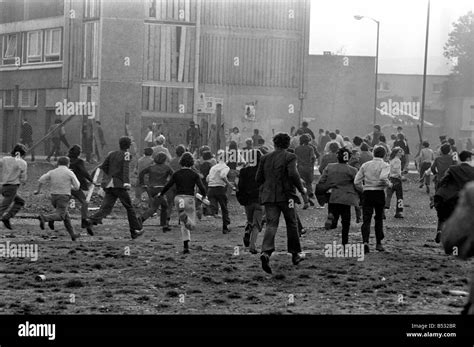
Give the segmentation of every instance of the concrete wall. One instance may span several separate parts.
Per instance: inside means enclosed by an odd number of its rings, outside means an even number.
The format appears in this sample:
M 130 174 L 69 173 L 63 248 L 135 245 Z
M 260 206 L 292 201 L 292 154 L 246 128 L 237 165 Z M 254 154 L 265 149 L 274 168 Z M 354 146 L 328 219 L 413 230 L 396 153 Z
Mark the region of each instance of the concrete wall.
M 143 64 L 144 26 L 144 16 L 145 12 L 141 2 L 133 1 L 120 1 L 118 2 L 104 2 L 102 7 L 101 20 L 101 34 L 100 41 L 101 49 L 99 78 L 100 118 L 107 145 L 106 151 L 116 150 L 118 146 L 118 139 L 125 134 L 126 113 L 129 114 L 130 129 L 137 144 L 141 141 L 141 84 Z
M 298 89 L 248 87 L 205 85 L 201 85 L 199 90 L 209 96 L 223 98 L 223 113 L 224 127 L 227 131 L 235 126 L 239 128 L 243 141 L 248 137 L 252 137 L 254 129 L 258 129 L 261 136 L 265 139 L 266 143 L 270 143 L 273 136 L 273 131 L 276 133 L 280 131 L 289 132 L 291 127 L 298 124 L 298 114 L 299 108 Z M 256 114 L 255 121 L 249 121 L 245 119 L 245 105 L 252 102 L 256 104 Z M 293 105 L 293 113 L 290 113 L 290 105 Z

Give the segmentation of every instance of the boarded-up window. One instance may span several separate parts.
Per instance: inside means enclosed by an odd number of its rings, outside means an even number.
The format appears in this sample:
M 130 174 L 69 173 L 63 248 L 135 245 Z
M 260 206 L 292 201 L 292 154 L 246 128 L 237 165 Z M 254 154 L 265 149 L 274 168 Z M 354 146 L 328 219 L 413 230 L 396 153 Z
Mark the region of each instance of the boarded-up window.
M 193 89 L 181 88 L 158 87 L 142 86 L 142 110 L 149 111 L 159 112 L 188 114 L 193 112 L 194 92 Z
M 187 26 L 180 26 L 158 25 L 146 25 L 145 32 L 144 73 L 143 80 L 153 81 L 194 82 L 195 43 L 195 28 Z
M 100 14 L 100 0 L 85 0 L 85 4 L 84 9 L 85 11 L 84 16 L 86 19 L 99 18 Z
M 93 22 L 86 22 L 84 25 L 84 39 L 83 74 L 83 78 L 88 79 L 94 79 L 98 78 L 99 49 L 99 24 L 98 20 Z
M 240 37 L 212 34 L 206 34 L 201 38 L 200 55 L 200 68 L 199 73 L 200 83 L 226 85 L 242 85 L 271 87 L 294 88 L 298 87 L 300 70 L 301 44 L 298 39 Z
M 210 26 L 265 29 L 295 31 L 301 31 L 303 26 L 304 18 L 309 9 L 304 7 L 305 1 L 301 0 L 217 0 L 201 0 L 201 24 Z
M 150 19 L 154 19 L 162 21 L 171 21 L 194 22 L 196 21 L 196 0 L 147 0 L 147 15 Z

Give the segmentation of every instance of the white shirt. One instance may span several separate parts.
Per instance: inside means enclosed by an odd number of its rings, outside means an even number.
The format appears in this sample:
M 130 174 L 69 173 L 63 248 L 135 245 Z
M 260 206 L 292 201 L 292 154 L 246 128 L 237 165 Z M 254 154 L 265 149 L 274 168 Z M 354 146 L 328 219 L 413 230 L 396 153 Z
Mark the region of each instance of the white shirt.
M 342 148 L 345 146 L 344 139 L 342 136 L 343 135 L 337 134 L 336 136 L 336 140 L 339 144 L 341 149 Z
M 51 183 L 50 193 L 52 194 L 71 195 L 71 187 L 73 190 L 77 190 L 80 188 L 80 184 L 77 178 L 73 172 L 67 166 L 61 165 L 55 169 L 48 172 L 40 177 L 39 182 L 43 184 L 49 182 Z
M 3 163 L 2 180 L 1 184 L 5 184 L 18 185 L 21 183 L 26 182 L 27 176 L 27 165 L 26 161 L 21 158 L 18 158 L 9 156 L 2 159 L 0 157 L 0 164 Z
M 242 134 L 238 133 L 237 134 L 232 132 L 231 134 L 230 132 L 230 142 L 232 141 L 236 142 L 239 147 L 240 147 L 241 141 L 241 135 Z
M 230 168 L 224 162 L 220 162 L 213 166 L 212 166 L 206 179 L 209 187 L 225 187 L 226 185 L 226 181 L 224 180 L 227 176 L 230 170 Z

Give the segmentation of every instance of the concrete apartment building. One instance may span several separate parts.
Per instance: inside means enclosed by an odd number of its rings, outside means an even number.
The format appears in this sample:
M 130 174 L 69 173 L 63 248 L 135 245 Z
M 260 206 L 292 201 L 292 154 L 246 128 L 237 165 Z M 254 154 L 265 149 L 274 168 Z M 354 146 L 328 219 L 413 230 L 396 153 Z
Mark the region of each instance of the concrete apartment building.
M 307 1 L 293 0 L 244 0 L 240 1 L 188 0 L 0 0 L 0 40 L 2 56 L 0 63 L 0 132 L 2 136 L 2 151 L 6 153 L 19 137 L 20 120 L 25 116 L 34 128 L 34 141 L 38 141 L 57 117 L 55 107 L 57 102 L 67 101 L 95 103 L 95 119 L 91 120 L 85 115 L 75 116 L 65 127 L 69 143 L 88 144 L 98 119 L 105 134 L 106 151 L 116 147 L 117 139 L 126 133 L 134 136 L 138 146 L 141 150 L 147 126 L 155 123 L 167 138 L 170 147 L 184 142 L 190 119 L 200 124 L 204 141 L 219 137 L 223 146 L 225 132 L 235 126 L 239 127 L 243 138 L 252 135 L 253 129 L 258 128 L 267 140 L 271 140 L 272 130 L 287 130 L 302 120 L 304 59 L 308 50 L 309 6 Z M 36 151 L 41 154 L 49 152 L 49 140 Z M 211 101 L 210 109 L 201 107 L 201 97 Z

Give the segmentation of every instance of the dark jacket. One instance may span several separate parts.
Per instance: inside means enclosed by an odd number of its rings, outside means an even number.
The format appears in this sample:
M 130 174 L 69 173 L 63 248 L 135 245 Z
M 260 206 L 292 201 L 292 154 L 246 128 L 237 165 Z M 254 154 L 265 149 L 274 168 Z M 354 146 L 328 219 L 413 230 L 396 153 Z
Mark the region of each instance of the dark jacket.
M 238 184 L 238 189 L 236 193 L 236 197 L 239 203 L 244 206 L 253 203 L 259 203 L 259 187 L 256 180 L 256 174 L 259 166 L 250 166 L 250 167 L 241 168 L 240 172 Z
M 159 186 L 164 187 L 173 173 L 174 173 L 170 166 L 166 164 L 155 164 L 148 167 L 143 170 L 139 173 L 139 184 L 144 186 L 144 179 L 145 175 L 148 175 L 148 187 L 154 187 Z
M 70 155 L 70 163 L 69 168 L 73 171 L 77 178 L 80 183 L 80 189 L 83 190 L 88 190 L 89 186 L 88 181 L 93 182 L 92 178 L 86 169 L 83 160 L 77 157 L 71 157 Z
M 319 170 L 321 174 L 322 174 L 327 165 L 331 163 L 336 163 L 338 162 L 337 155 L 336 153 L 330 153 L 326 154 L 322 157 L 321 162 L 319 166 Z
M 399 147 L 403 149 L 404 153 L 404 154 L 409 155 L 410 153 L 408 144 L 406 139 L 404 140 L 399 140 L 397 139 L 394 143 L 393 147 Z
M 331 140 L 329 136 L 328 135 L 324 135 L 322 136 L 321 137 L 318 146 L 318 151 L 322 154 L 324 154 L 324 150 L 327 143 Z
M 298 130 L 302 133 L 300 134 L 307 134 L 311 136 L 312 140 L 316 139 L 315 138 L 315 136 L 312 130 L 306 127 L 307 128 L 302 127 Z
M 316 187 L 316 194 L 320 195 L 325 193 L 331 188 L 329 203 L 358 206 L 359 204 L 359 194 L 354 184 L 354 180 L 358 170 L 348 164 L 334 163 L 330 163 L 325 169 Z
M 453 254 L 455 247 L 457 248 L 457 256 L 462 259 L 467 259 L 474 256 L 474 215 L 472 212 L 474 208 L 474 183 L 468 183 L 465 187 L 461 194 L 458 205 L 452 215 L 445 223 L 441 237 L 442 243 L 447 254 Z M 471 282 L 470 296 L 462 314 L 474 314 L 474 273 Z
M 102 182 L 101 187 L 105 189 L 112 179 L 113 181 L 113 188 L 124 188 L 124 184 L 130 183 L 130 179 L 129 175 L 130 169 L 131 154 L 129 152 L 118 150 L 119 151 L 110 152 L 104 161 L 100 168 L 102 169 L 104 173 Z
M 351 157 L 350 161 L 349 159 L 348 165 L 349 165 L 353 167 L 358 170 L 360 169 L 361 165 L 359 159 L 360 158 Z
M 455 165 L 456 163 L 450 154 L 442 154 L 442 155 L 436 158 L 435 159 L 431 167 L 431 170 L 436 177 L 435 177 L 438 182 L 441 181 L 442 178 L 449 167 Z
M 297 157 L 297 164 L 298 168 L 300 167 L 313 169 L 314 167 L 314 163 L 316 159 L 316 156 L 314 151 L 314 147 L 313 147 L 309 145 L 301 145 L 295 148 L 295 154 Z
M 438 188 L 434 196 L 438 196 L 445 200 L 449 200 L 453 198 L 457 198 L 458 194 L 469 181 L 474 181 L 474 167 L 472 167 L 466 163 L 461 163 L 461 164 L 452 166 L 448 169 L 438 185 Z
M 373 158 L 373 156 L 371 152 L 365 151 L 361 151 L 360 155 L 359 162 L 361 166 L 366 162 L 371 161 Z
M 27 144 L 32 142 L 32 137 L 33 131 L 31 126 L 29 123 L 25 122 L 21 127 L 21 133 L 20 137 L 22 138 L 23 143 Z
M 256 178 L 257 183 L 260 187 L 260 202 L 263 204 L 269 203 L 288 202 L 291 198 L 297 203 L 301 203 L 296 193 L 297 188 L 303 195 L 303 187 L 300 176 L 296 167 L 296 155 L 285 150 L 281 149 L 275 149 L 275 151 L 268 153 L 262 157 L 257 171 Z
M 379 144 L 380 140 L 380 137 L 384 135 L 381 131 L 374 131 L 373 134 L 373 138 L 371 144 L 372 148 L 373 147 L 378 144 Z

